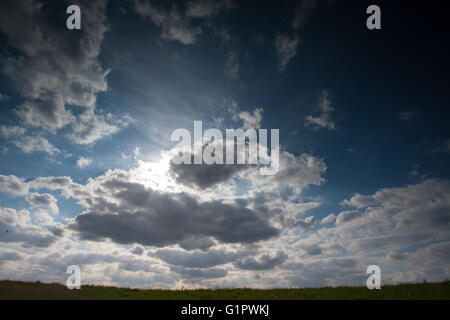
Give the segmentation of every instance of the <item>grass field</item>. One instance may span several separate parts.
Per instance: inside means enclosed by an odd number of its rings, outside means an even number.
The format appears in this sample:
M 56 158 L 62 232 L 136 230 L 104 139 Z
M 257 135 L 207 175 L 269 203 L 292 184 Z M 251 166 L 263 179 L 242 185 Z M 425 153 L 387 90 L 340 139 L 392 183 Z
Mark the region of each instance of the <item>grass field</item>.
M 450 281 L 435 283 L 405 284 L 383 286 L 380 290 L 369 290 L 364 287 L 341 287 L 333 288 L 329 287 L 317 288 L 285 289 L 275 289 L 267 290 L 247 289 L 185 290 L 147 290 L 87 285 L 78 290 L 70 290 L 60 284 L 48 284 L 36 282 L 0 281 L 0 299 L 74 299 L 78 300 L 107 299 L 129 299 L 170 300 L 238 300 L 242 299 L 257 300 L 334 300 L 383 299 L 437 299 L 450 300 Z

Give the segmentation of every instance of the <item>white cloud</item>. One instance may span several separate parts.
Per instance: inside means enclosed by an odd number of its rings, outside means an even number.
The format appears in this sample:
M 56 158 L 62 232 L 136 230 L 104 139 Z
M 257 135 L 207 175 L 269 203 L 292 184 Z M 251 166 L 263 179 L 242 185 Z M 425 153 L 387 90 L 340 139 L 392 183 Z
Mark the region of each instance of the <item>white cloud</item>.
M 330 214 L 322 219 L 320 223 L 323 224 L 327 224 L 332 222 L 335 221 L 336 217 L 332 212 L 331 214 Z
M 253 128 L 258 130 L 261 126 L 261 122 L 263 115 L 263 109 L 261 108 L 257 108 L 253 110 L 253 112 L 244 111 L 239 113 L 238 116 L 243 122 L 243 125 L 244 129 Z
M 92 159 L 90 158 L 86 158 L 81 156 L 77 161 L 77 166 L 81 168 L 85 167 L 91 164 L 92 163 Z
M 57 205 L 57 199 L 53 196 L 51 194 L 45 193 L 41 194 L 37 193 L 30 193 L 25 199 L 25 201 L 31 205 L 32 207 L 45 212 L 49 212 L 53 214 L 57 214 L 59 211 L 59 209 Z
M 2 175 L 0 175 L 0 192 L 9 193 L 15 195 L 24 195 L 28 194 L 28 189 L 29 191 L 28 185 L 21 179 L 20 179 L 13 175 L 6 176 Z
M 61 152 L 45 138 L 40 136 L 32 136 L 26 135 L 26 129 L 21 127 L 15 126 L 6 126 L 0 125 L 0 135 L 15 145 L 25 153 L 38 152 L 45 152 L 51 155 L 55 154 Z

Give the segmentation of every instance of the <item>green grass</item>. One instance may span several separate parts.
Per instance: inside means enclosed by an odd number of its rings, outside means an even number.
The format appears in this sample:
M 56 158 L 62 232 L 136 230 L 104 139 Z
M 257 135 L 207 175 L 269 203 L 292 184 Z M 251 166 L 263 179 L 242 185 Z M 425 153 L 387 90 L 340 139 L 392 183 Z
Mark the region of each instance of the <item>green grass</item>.
M 261 290 L 244 288 L 240 289 L 221 289 L 211 290 L 207 289 L 195 290 L 175 290 L 135 289 L 87 285 L 78 290 L 70 290 L 60 284 L 49 284 L 37 282 L 0 281 L 0 299 L 75 299 L 79 300 L 88 299 L 139 299 L 162 300 L 238 300 L 242 299 L 255 300 L 320 300 L 324 299 L 328 300 L 389 299 L 403 300 L 408 299 L 433 299 L 450 300 L 450 281 L 435 283 L 403 284 L 382 286 L 381 290 L 369 290 L 364 287 L 335 287 L 288 289 L 281 289 Z

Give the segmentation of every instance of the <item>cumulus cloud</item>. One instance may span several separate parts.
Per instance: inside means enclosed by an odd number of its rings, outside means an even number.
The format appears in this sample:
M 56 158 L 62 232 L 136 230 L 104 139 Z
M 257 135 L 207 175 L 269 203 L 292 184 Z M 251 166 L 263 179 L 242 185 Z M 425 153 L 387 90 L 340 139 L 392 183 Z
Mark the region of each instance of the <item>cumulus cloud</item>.
M 132 253 L 136 255 L 142 255 L 144 251 L 144 247 L 139 245 L 135 245 L 130 251 Z
M 217 278 L 221 278 L 225 277 L 228 273 L 227 269 L 217 268 L 203 269 L 187 268 L 183 268 L 175 266 L 171 266 L 170 270 L 186 277 L 191 278 L 208 279 Z
M 362 207 L 361 203 L 356 200 L 361 198 L 360 194 L 345 203 L 355 203 L 359 210 L 345 211 L 339 214 L 336 220 L 336 229 L 327 229 L 331 232 L 354 237 L 350 246 L 355 249 L 366 249 L 394 251 L 407 248 L 413 245 L 439 239 L 445 239 L 450 235 L 447 228 L 450 223 L 450 185 L 448 181 L 429 179 L 420 183 L 400 188 L 389 188 L 381 189 L 372 195 L 363 197 L 367 207 Z
M 77 166 L 81 168 L 85 167 L 91 164 L 92 163 L 92 159 L 90 158 L 86 158 L 81 156 L 77 161 Z
M 159 257 L 163 261 L 169 264 L 179 266 L 186 268 L 209 268 L 229 263 L 237 259 L 242 256 L 242 253 L 221 251 L 219 250 L 210 250 L 207 252 L 196 251 L 190 252 L 179 250 L 162 249 L 164 250 L 159 250 L 153 253 L 149 253 L 149 255 Z
M 336 218 L 336 224 L 338 224 L 338 225 L 357 218 L 360 216 L 361 216 L 361 212 L 353 210 L 351 211 L 346 211 L 339 213 L 337 217 Z
M 27 130 L 25 128 L 17 126 L 5 126 L 1 125 L 0 128 L 0 135 L 6 139 L 20 149 L 25 153 L 40 152 L 44 152 L 51 155 L 61 152 L 45 138 L 41 136 L 37 135 L 33 136 L 26 134 Z
M 331 101 L 328 96 L 330 95 L 328 90 L 324 90 L 319 94 L 318 107 L 318 115 L 314 116 L 310 115 L 305 118 L 305 126 L 315 129 L 325 128 L 329 130 L 336 130 L 336 124 L 332 118 L 332 115 L 335 109 L 331 105 Z
M 246 129 L 250 128 L 259 129 L 261 126 L 261 122 L 263 113 L 263 109 L 261 108 L 256 108 L 252 113 L 247 111 L 239 112 L 238 116 L 243 122 L 243 128 Z
M 0 242 L 11 243 L 21 243 L 23 247 L 27 248 L 38 247 L 44 248 L 48 247 L 56 241 L 56 237 L 52 233 L 30 223 L 30 213 L 26 210 L 18 210 L 11 208 L 0 208 Z
M 9 44 L 21 55 L 5 58 L 1 71 L 11 78 L 20 94 L 26 101 L 14 110 L 24 125 L 45 130 L 54 134 L 58 130 L 69 125 L 74 127 L 74 135 L 68 135 L 73 138 L 78 135 L 83 134 L 82 140 L 74 139 L 76 143 L 92 142 L 117 131 L 112 129 L 113 125 L 94 120 L 102 116 L 95 114 L 96 95 L 107 89 L 106 76 L 109 70 L 104 70 L 97 59 L 104 34 L 108 29 L 105 13 L 107 0 L 83 1 L 78 3 L 83 13 L 83 28 L 75 33 L 68 34 L 66 29 L 60 27 L 58 23 L 48 23 L 48 21 L 60 21 L 60 25 L 65 26 L 65 17 L 57 6 L 44 6 L 40 1 L 2 1 L 0 8 L 0 31 L 7 36 Z M 89 109 L 76 117 L 67 106 L 77 106 Z M 36 150 L 29 147 L 22 147 L 29 152 Z M 42 137 L 39 142 L 43 144 Z
M 13 175 L 6 176 L 2 175 L 0 175 L 0 192 L 9 193 L 15 195 L 24 195 L 28 194 L 28 185 L 21 179 L 20 179 Z
M 248 169 L 245 165 L 222 164 L 210 164 L 212 165 L 204 164 L 196 165 L 184 164 L 176 165 L 171 162 L 171 172 L 174 176 L 177 182 L 189 186 L 196 187 L 203 190 L 227 181 L 239 172 Z
M 286 34 L 282 34 L 278 33 L 275 39 L 274 45 L 275 47 L 276 53 L 278 57 L 278 66 L 279 70 L 283 70 L 287 65 L 291 59 L 295 57 L 297 53 L 297 48 L 300 43 L 300 38 L 296 33 L 291 36 Z
M 69 225 L 72 230 L 76 231 L 81 239 L 100 241 L 108 237 L 115 242 L 124 244 L 137 243 L 144 245 L 161 246 L 180 243 L 193 237 L 200 238 L 212 238 L 225 243 L 250 243 L 271 238 L 280 232 L 252 210 L 216 201 L 212 201 L 199 203 L 195 198 L 185 193 L 173 194 L 168 194 L 150 189 L 139 183 L 127 181 L 127 174 L 116 171 L 100 178 L 95 182 L 100 184 L 89 194 L 89 198 L 82 201 L 87 210 L 82 214 L 78 215 Z
M 51 194 L 45 193 L 41 194 L 37 193 L 30 193 L 25 199 L 25 201 L 33 207 L 39 210 L 49 212 L 55 214 L 57 214 L 59 211 L 57 204 L 57 199 L 53 196 Z
M 266 270 L 271 269 L 278 265 L 282 264 L 288 257 L 286 253 L 280 250 L 273 256 L 269 254 L 265 254 L 258 257 L 249 257 L 237 262 L 235 264 L 239 269 L 248 270 Z
M 327 224 L 332 222 L 335 221 L 336 217 L 332 212 L 331 214 L 330 214 L 322 219 L 320 223 L 323 224 Z
M 316 220 L 314 216 L 309 216 L 304 219 L 300 219 L 295 222 L 295 225 L 298 226 L 305 228 L 311 227 L 315 225 Z

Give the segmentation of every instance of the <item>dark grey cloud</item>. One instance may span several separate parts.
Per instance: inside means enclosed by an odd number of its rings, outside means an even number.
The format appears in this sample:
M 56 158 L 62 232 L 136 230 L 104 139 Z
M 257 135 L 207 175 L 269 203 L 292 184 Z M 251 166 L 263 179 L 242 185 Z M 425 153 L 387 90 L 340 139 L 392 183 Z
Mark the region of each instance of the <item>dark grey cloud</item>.
M 137 245 L 133 247 L 130 251 L 132 253 L 136 255 L 142 255 L 144 251 L 144 247 Z
M 109 191 L 119 204 L 107 201 L 105 197 L 92 197 L 87 200 L 87 211 L 79 215 L 69 224 L 69 228 L 77 232 L 80 239 L 100 241 L 109 238 L 115 242 L 125 244 L 137 243 L 144 245 L 163 246 L 173 244 L 182 243 L 193 238 L 213 238 L 218 241 L 226 243 L 251 243 L 277 236 L 279 231 L 259 216 L 256 212 L 249 209 L 216 201 L 200 203 L 194 198 L 186 194 L 166 194 L 146 188 L 142 184 L 120 181 L 111 179 L 103 183 L 103 191 Z
M 228 273 L 227 269 L 217 268 L 205 269 L 185 268 L 174 266 L 173 265 L 170 269 L 174 272 L 180 275 L 190 278 L 200 278 L 204 279 L 213 278 L 221 278 L 225 277 Z
M 0 253 L 0 266 L 3 262 L 8 261 L 14 261 L 21 260 L 22 258 L 22 257 L 19 253 L 12 251 L 3 251 L 1 252 Z
M 230 252 L 226 252 L 218 250 L 211 250 L 207 252 L 201 252 L 197 251 L 193 252 L 187 252 L 179 250 L 159 250 L 155 252 L 148 255 L 151 256 L 157 256 L 163 261 L 169 264 L 183 267 L 188 268 L 208 268 L 213 267 L 218 265 L 222 265 L 233 261 L 237 259 L 242 256 L 242 253 Z
M 249 270 L 266 270 L 271 269 L 278 265 L 282 264 L 288 257 L 286 253 L 280 250 L 276 254 L 273 258 L 271 255 L 267 254 L 261 256 L 257 258 L 249 257 L 235 263 L 235 266 L 240 269 Z
M 170 165 L 170 169 L 169 173 L 174 177 L 177 182 L 193 188 L 196 188 L 204 190 L 229 180 L 235 175 L 241 171 L 248 170 L 256 165 L 241 164 L 243 165 L 237 164 L 237 157 L 238 151 L 237 144 L 234 145 L 234 164 L 194 164 L 194 155 L 191 155 L 191 164 L 174 164 L 171 160 Z M 244 152 L 245 152 L 246 163 L 248 163 L 248 144 L 246 144 Z M 224 145 L 223 150 L 223 163 L 226 159 L 226 148 Z M 208 144 L 209 143 L 205 143 L 202 149 L 202 153 Z M 218 145 L 219 151 L 222 146 L 222 144 Z
M 38 247 L 42 248 L 46 248 L 53 244 L 57 239 L 56 237 L 49 233 L 44 231 L 40 228 L 31 226 L 27 227 L 15 225 L 10 225 L 0 222 L 0 242 L 11 243 L 21 243 L 23 247 L 27 248 Z
M 321 255 L 323 252 L 322 248 L 319 246 L 315 244 L 312 245 L 308 246 L 306 246 L 302 247 L 306 254 L 310 256 L 314 256 Z
M 202 189 L 206 189 L 216 185 L 227 181 L 237 173 L 249 168 L 245 165 L 222 164 L 210 164 L 212 165 L 204 164 L 182 164 L 178 165 L 171 163 L 171 172 L 177 182 L 185 185 Z

